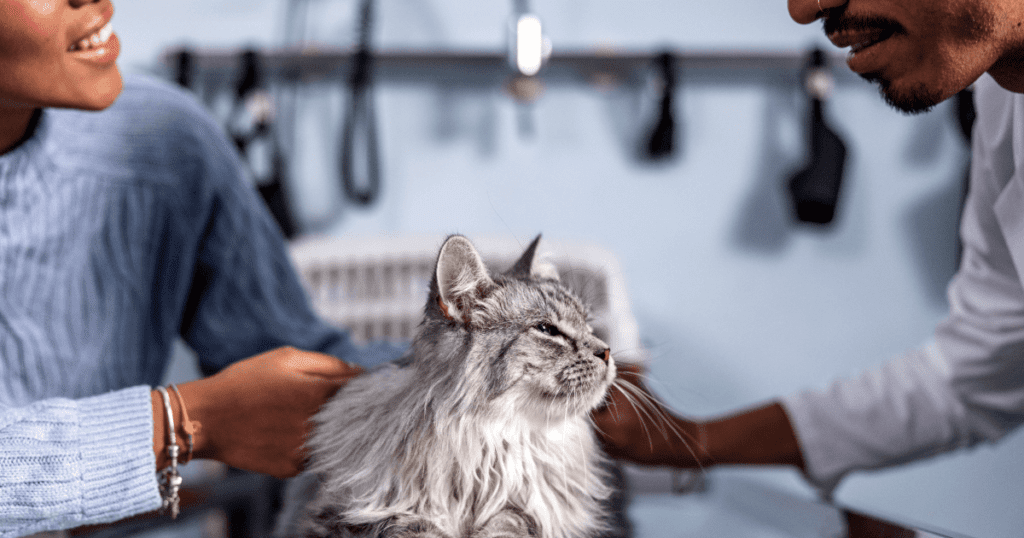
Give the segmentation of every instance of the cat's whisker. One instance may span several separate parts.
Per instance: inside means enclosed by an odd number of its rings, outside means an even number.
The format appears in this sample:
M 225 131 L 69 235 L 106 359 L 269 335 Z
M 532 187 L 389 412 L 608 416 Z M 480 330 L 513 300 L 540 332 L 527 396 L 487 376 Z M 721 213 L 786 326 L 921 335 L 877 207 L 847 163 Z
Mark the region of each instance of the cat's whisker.
M 569 408 L 563 408 L 564 420 L 563 424 L 567 423 L 569 419 Z M 563 475 L 565 482 L 566 488 L 568 488 L 568 474 L 567 470 L 563 468 Z M 586 462 L 584 459 L 583 467 L 585 471 L 585 476 L 589 476 L 589 472 L 587 468 Z M 563 444 L 563 451 L 568 452 L 568 447 Z M 583 453 L 583 448 L 581 444 L 580 447 L 581 453 Z
M 618 421 L 618 414 L 617 403 L 613 397 L 611 391 L 609 390 L 602 405 L 612 413 L 613 417 Z M 608 387 L 611 389 L 611 386 Z
M 648 404 L 642 407 L 649 411 L 645 414 L 653 419 L 660 418 L 656 422 L 663 436 L 667 439 L 667 428 L 671 430 L 681 440 L 685 442 L 680 433 L 669 418 L 661 409 L 658 401 L 631 383 L 626 382 L 622 385 L 628 390 L 642 403 Z M 651 416 L 652 411 L 657 417 Z
M 624 348 L 612 350 L 610 352 L 618 364 L 637 365 L 642 363 L 642 358 L 646 353 L 646 348 L 642 347 L 637 347 L 635 348 Z
M 666 429 L 659 428 L 665 438 L 669 439 L 667 434 L 670 430 L 692 456 L 702 472 L 706 472 L 700 458 L 693 448 L 693 444 L 700 445 L 700 440 L 687 432 L 676 427 L 660 408 L 655 399 L 631 383 L 623 382 L 622 385 L 641 401 L 648 403 L 651 410 L 659 416 L 662 420 L 657 422 L 657 424 L 664 424 Z M 649 413 L 644 411 L 644 415 L 650 418 L 655 418 Z M 621 391 L 623 387 L 617 387 Z
M 631 407 L 639 413 L 643 412 L 637 405 L 633 398 L 617 383 L 613 383 L 613 387 L 620 391 L 623 395 L 627 403 L 629 403 Z M 642 419 L 640 423 L 648 439 L 651 450 L 653 451 L 653 439 L 649 430 Z
M 646 408 L 648 406 L 640 405 L 638 408 L 637 404 L 650 403 L 649 398 L 640 390 L 630 383 L 619 380 L 614 384 L 620 391 L 627 400 L 637 411 L 642 413 L 650 418 L 654 418 Z
M 646 404 L 641 406 L 644 415 L 653 420 L 664 438 L 668 440 L 668 434 L 670 430 L 675 436 L 689 448 L 689 443 L 683 436 L 687 434 L 676 427 L 670 419 L 661 409 L 657 401 L 640 389 L 629 383 L 622 383 L 621 391 L 624 387 L 637 399 L 637 403 Z
M 640 371 L 632 374 L 636 376 L 642 383 L 651 387 L 661 389 L 668 389 L 662 381 L 662 380 L 652 376 L 649 369 L 643 365 L 647 361 L 639 360 L 634 361 L 630 360 L 616 361 L 620 364 L 628 364 L 640 367 Z M 650 350 L 648 347 L 640 348 L 638 356 L 650 356 Z M 675 391 L 680 390 L 680 386 L 676 386 L 669 389 Z M 619 353 L 627 353 L 624 351 L 619 351 Z M 614 352 L 612 356 L 616 356 Z

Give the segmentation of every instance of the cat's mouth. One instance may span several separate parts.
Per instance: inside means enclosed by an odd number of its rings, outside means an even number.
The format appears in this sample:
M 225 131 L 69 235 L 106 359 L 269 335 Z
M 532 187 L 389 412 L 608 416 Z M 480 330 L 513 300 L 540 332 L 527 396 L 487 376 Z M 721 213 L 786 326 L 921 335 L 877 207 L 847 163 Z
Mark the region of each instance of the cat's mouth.
M 538 392 L 540 396 L 548 405 L 558 405 L 568 407 L 572 413 L 584 414 L 598 407 L 604 400 L 614 378 L 614 372 L 610 379 L 595 379 L 586 387 L 575 386 L 571 387 L 560 387 L 555 390 L 543 389 Z

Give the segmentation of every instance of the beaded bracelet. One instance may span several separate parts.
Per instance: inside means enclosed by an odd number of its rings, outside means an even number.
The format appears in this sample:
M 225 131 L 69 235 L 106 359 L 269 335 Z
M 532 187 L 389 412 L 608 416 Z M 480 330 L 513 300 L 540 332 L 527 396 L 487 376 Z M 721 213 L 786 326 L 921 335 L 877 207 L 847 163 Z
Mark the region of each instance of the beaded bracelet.
M 170 460 L 170 465 L 160 472 L 159 484 L 162 501 L 162 510 L 169 511 L 172 519 L 176 518 L 180 509 L 179 505 L 180 499 L 178 493 L 183 480 L 178 470 L 178 460 L 179 448 L 177 444 L 173 414 L 169 396 L 164 387 L 159 386 L 155 389 L 161 394 L 166 412 L 168 425 L 168 438 L 167 453 Z

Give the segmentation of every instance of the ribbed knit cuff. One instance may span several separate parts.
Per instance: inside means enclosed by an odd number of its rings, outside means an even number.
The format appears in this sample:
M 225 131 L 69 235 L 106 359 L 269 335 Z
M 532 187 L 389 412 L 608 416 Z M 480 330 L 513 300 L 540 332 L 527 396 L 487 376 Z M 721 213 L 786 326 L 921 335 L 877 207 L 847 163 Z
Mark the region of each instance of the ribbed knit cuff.
M 150 388 L 139 386 L 79 400 L 57 398 L 37 402 L 27 407 L 5 410 L 0 439 L 0 538 L 116 521 L 133 515 L 158 509 L 161 503 L 155 473 L 155 459 L 152 446 L 153 425 Z
M 83 500 L 83 524 L 105 523 L 120 520 L 130 516 L 159 509 L 161 504 L 156 478 L 153 448 L 153 424 L 150 387 L 138 386 L 78 401 L 81 421 Z

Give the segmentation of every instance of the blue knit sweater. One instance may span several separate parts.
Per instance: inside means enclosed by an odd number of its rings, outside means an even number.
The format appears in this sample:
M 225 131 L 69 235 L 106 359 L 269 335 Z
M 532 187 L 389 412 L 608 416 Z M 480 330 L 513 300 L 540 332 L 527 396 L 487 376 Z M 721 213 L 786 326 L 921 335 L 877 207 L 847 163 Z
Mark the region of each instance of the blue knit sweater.
M 0 537 L 113 521 L 160 507 L 154 468 L 150 386 L 160 383 L 174 339 L 180 335 L 197 353 L 205 369 L 213 371 L 237 360 L 283 345 L 322 351 L 369 366 L 369 355 L 353 346 L 344 333 L 325 325 L 313 314 L 287 257 L 281 235 L 256 194 L 222 129 L 188 95 L 155 80 L 127 80 L 124 93 L 112 107 L 102 112 L 45 110 L 31 139 L 0 157 Z

